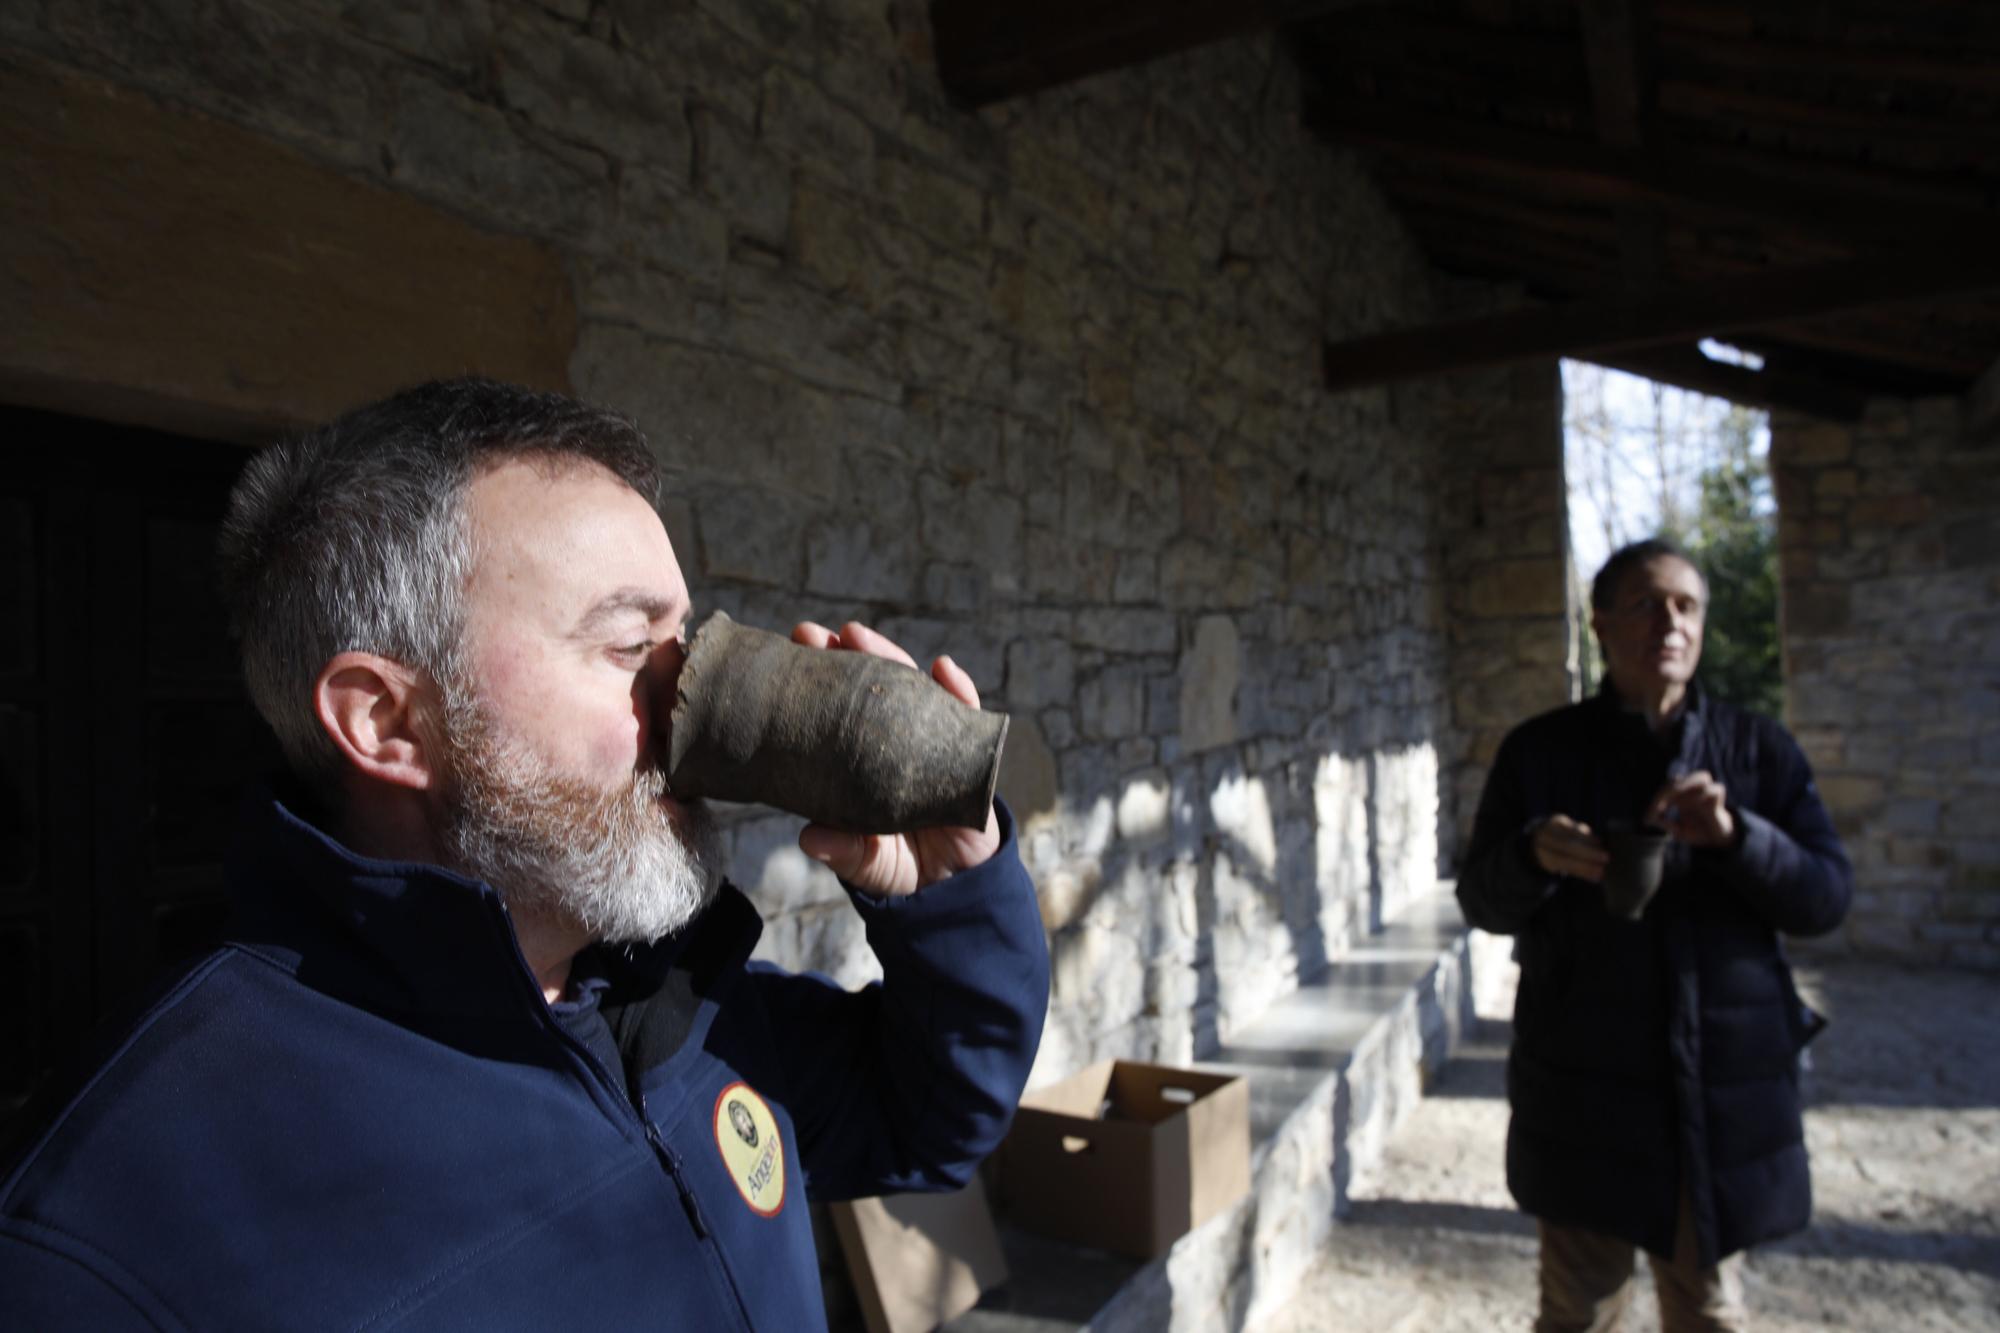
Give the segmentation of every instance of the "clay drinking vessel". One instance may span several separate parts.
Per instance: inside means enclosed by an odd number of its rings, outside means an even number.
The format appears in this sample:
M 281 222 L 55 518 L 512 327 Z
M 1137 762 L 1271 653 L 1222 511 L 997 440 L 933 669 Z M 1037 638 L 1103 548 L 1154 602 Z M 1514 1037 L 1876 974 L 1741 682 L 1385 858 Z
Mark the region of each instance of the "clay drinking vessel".
M 1647 825 L 1615 824 L 1608 827 L 1602 836 L 1611 857 L 1601 884 L 1606 910 L 1614 916 L 1629 921 L 1638 921 L 1662 881 L 1668 834 L 1658 829 Z
M 676 796 L 765 804 L 832 827 L 863 833 L 896 833 L 939 826 L 983 827 L 993 798 L 1008 715 L 967 707 L 923 672 L 861 652 L 809 648 L 716 612 L 698 628 L 689 646 L 672 715 L 667 778 Z

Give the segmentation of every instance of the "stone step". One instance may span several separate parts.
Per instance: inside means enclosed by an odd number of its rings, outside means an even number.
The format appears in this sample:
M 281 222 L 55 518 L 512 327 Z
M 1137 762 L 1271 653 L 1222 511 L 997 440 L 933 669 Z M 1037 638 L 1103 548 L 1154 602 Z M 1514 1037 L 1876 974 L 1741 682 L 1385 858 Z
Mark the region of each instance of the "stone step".
M 1246 1027 L 1196 1068 L 1244 1074 L 1251 1084 L 1252 1190 L 1239 1204 L 1181 1238 L 1168 1253 L 1146 1263 L 1050 1240 L 1001 1224 L 1001 1237 L 1011 1276 L 977 1308 L 944 1326 L 954 1333 L 1056 1333 L 1070 1329 L 1209 1332 L 1241 1327 L 1281 1307 L 1347 1211 L 1350 1188 L 1374 1167 L 1390 1134 L 1474 1023 L 1470 946 L 1450 885 L 1443 884 Z

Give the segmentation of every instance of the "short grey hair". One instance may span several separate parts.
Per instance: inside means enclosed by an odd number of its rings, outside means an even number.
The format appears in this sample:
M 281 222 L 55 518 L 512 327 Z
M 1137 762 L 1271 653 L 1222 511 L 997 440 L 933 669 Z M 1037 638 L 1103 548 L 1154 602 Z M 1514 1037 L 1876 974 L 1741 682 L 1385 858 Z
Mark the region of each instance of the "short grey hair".
M 626 417 L 561 396 L 473 377 L 419 385 L 264 449 L 247 464 L 231 495 L 219 545 L 221 580 L 251 699 L 274 732 L 293 772 L 321 794 L 330 796 L 343 761 L 314 714 L 313 684 L 327 662 L 345 650 L 376 653 L 443 682 L 455 676 L 464 621 L 463 594 L 474 559 L 465 512 L 466 489 L 479 474 L 508 461 L 529 457 L 556 466 L 583 463 L 604 467 L 657 507 L 660 469 L 637 426 Z
M 1680 560 L 1694 570 L 1702 585 L 1704 600 L 1708 592 L 1707 579 L 1695 557 L 1679 543 L 1666 536 L 1655 536 L 1627 544 L 1610 555 L 1593 580 L 1590 599 L 1592 611 L 1605 612 L 1612 610 L 1625 575 L 1631 569 L 1659 558 L 1672 558 Z

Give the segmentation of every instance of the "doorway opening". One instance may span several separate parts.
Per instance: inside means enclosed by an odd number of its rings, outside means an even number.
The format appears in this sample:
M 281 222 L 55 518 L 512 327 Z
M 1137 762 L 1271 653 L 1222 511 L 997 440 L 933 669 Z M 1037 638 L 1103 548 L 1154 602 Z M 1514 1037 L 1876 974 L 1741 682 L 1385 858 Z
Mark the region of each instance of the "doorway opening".
M 1572 598 L 1578 619 L 1572 627 L 1584 693 L 1598 689 L 1604 668 L 1588 627 L 1590 582 L 1613 549 L 1655 534 L 1670 537 L 1690 551 L 1708 582 L 1711 598 L 1698 677 L 1706 688 L 1737 704 L 1774 717 L 1781 713 L 1783 681 L 1779 644 L 1776 510 L 1769 469 L 1770 422 L 1766 412 L 1583 362 L 1562 362 Z M 1755 358 L 1709 343 L 1710 356 L 1754 365 Z
M 276 742 L 246 699 L 219 592 L 212 551 L 229 489 L 246 455 L 239 447 L 33 411 L 0 407 L 10 465 L 0 477 L 0 780 L 0 1023 L 0 1119 L 102 1021 L 132 1001 L 161 970 L 214 944 L 226 913 L 220 864 L 241 791 L 279 763 Z

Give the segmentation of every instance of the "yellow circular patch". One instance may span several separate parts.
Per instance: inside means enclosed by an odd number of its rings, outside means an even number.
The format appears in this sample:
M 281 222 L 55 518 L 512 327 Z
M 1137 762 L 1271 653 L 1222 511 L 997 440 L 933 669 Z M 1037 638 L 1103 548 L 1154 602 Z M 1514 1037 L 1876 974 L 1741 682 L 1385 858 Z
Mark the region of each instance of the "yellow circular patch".
M 775 1216 L 782 1207 L 785 1195 L 785 1160 L 776 1120 L 765 1101 L 747 1085 L 739 1081 L 726 1086 L 718 1097 L 714 1109 L 714 1134 L 725 1167 L 748 1206 L 761 1216 Z

